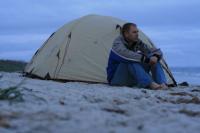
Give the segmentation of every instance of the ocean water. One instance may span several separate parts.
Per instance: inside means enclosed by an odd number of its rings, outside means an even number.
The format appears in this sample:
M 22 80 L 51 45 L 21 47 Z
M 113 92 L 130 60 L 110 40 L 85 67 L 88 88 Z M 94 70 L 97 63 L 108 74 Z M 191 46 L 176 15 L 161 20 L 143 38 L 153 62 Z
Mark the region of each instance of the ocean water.
M 185 82 L 185 81 L 189 83 L 189 85 L 200 85 L 200 67 L 173 67 L 171 68 L 170 68 L 176 81 L 177 81 L 177 83 Z

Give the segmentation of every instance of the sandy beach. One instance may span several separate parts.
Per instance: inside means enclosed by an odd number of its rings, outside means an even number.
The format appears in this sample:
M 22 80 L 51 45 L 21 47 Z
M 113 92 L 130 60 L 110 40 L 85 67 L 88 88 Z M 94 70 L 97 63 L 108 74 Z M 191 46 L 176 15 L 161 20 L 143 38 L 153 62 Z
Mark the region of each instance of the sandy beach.
M 11 93 L 9 93 L 8 97 L 0 99 L 0 133 L 81 133 L 138 133 L 199 133 L 200 129 L 200 86 L 179 87 L 171 88 L 167 90 L 150 90 L 141 88 L 119 87 L 112 87 L 105 84 L 91 84 L 76 82 L 68 82 L 64 83 L 52 81 L 48 81 L 23 77 L 21 73 L 8 73 L 0 72 L 0 91 L 5 90 L 9 88 L 19 86 Z

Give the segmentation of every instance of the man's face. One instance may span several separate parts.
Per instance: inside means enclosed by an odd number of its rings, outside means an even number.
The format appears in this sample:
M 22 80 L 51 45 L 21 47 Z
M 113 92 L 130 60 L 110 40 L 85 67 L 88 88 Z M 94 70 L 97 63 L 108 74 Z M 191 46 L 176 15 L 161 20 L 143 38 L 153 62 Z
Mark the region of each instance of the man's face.
M 125 32 L 125 38 L 128 40 L 126 41 L 133 42 L 134 42 L 138 40 L 138 31 L 137 27 L 131 26 L 128 32 Z

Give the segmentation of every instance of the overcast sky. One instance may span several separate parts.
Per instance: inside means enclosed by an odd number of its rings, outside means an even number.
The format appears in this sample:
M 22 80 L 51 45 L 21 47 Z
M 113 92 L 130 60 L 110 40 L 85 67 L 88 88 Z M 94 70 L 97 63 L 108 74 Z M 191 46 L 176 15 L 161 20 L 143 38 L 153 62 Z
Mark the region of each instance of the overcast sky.
M 199 53 L 200 47 L 200 0 L 141 0 L 76 0 L 5 0 L 0 1 L 0 59 L 11 59 L 29 61 L 35 52 L 49 36 L 53 32 L 66 23 L 72 20 L 88 14 L 96 14 L 116 17 L 125 20 L 136 23 L 143 32 L 147 34 L 156 45 L 157 47 L 161 48 L 169 65 L 172 66 L 200 66 L 200 57 Z

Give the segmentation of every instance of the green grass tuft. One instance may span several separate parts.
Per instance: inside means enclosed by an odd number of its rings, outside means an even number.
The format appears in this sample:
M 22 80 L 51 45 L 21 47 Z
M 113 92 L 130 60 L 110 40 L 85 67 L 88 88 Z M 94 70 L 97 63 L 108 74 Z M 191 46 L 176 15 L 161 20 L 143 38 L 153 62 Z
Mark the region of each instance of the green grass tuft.
M 19 101 L 23 101 L 22 93 L 18 90 L 17 91 L 17 87 L 8 87 L 10 88 L 2 89 L 0 87 L 0 100 L 16 101 L 21 102 Z

